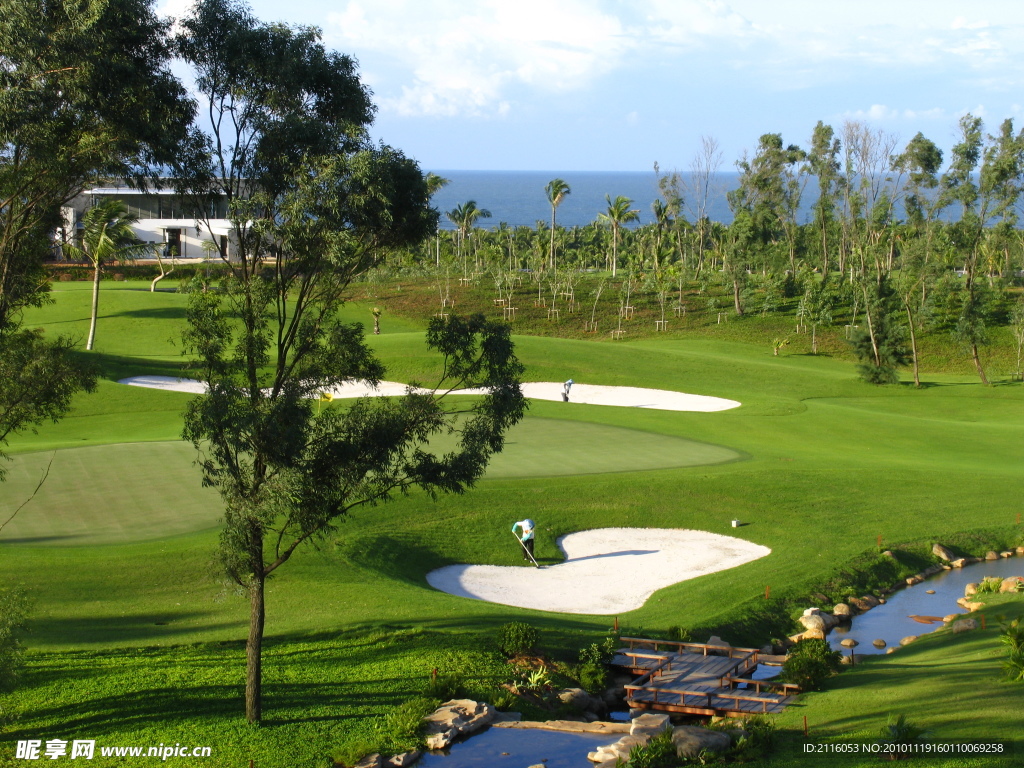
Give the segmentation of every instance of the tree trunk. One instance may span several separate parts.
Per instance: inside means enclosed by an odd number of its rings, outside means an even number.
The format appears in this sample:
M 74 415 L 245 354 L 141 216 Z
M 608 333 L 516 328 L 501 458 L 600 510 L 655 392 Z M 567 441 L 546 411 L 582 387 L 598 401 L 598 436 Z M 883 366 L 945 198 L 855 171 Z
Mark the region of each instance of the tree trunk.
M 988 386 L 989 382 L 986 376 L 984 369 L 981 365 L 978 347 L 977 343 L 972 343 L 971 347 L 973 360 L 980 379 L 984 386 Z
M 617 268 L 617 229 L 613 229 L 613 244 L 612 267 L 612 276 L 613 280 L 616 276 Z
M 95 262 L 91 308 L 90 327 L 88 336 L 86 350 L 92 350 L 93 348 L 98 314 L 98 301 L 100 285 L 100 262 L 98 258 Z
M 908 319 L 908 325 L 910 332 L 912 353 L 913 371 L 914 382 L 917 389 L 921 386 L 919 375 L 918 349 L 916 343 L 916 336 L 914 328 L 914 320 L 909 306 L 909 302 L 905 302 L 905 308 Z
M 246 718 L 248 722 L 257 722 L 261 721 L 262 703 L 262 644 L 265 620 L 265 575 L 263 571 L 262 544 L 262 535 L 253 531 L 252 538 L 253 555 L 257 558 L 249 586 L 250 604 L 250 626 L 246 646 L 246 671 L 245 700 Z
M 812 323 L 812 354 L 815 355 L 817 354 L 816 337 L 816 323 Z
M 733 285 L 734 307 L 737 316 L 742 316 L 744 313 L 743 307 L 741 301 L 741 286 L 740 281 L 733 279 Z
M 250 587 L 250 629 L 246 647 L 246 678 L 245 697 L 246 719 L 250 722 L 259 722 L 261 718 L 262 643 L 265 617 L 264 594 L 264 578 L 261 574 Z

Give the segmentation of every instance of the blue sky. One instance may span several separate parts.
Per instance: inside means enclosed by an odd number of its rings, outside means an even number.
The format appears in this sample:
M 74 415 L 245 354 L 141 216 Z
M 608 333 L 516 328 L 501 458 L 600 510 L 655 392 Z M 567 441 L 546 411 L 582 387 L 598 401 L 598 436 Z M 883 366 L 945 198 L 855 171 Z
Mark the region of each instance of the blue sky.
M 766 132 L 780 132 L 786 142 L 806 145 L 817 120 L 839 129 L 845 121 L 859 121 L 900 138 L 900 147 L 919 130 L 946 150 L 956 141 L 957 118 L 967 112 L 983 117 L 992 132 L 1005 117 L 1024 125 L 1024 6 L 1017 0 L 958 1 L 878 0 L 737 0 L 728 3 L 715 0 L 382 0 L 252 0 L 252 9 L 261 19 L 320 26 L 327 46 L 354 55 L 379 107 L 373 135 L 403 150 L 429 169 L 649 171 L 656 160 L 663 169 L 688 170 L 705 137 L 715 138 L 723 154 L 725 171 Z M 164 0 L 162 11 L 177 16 L 191 0 Z

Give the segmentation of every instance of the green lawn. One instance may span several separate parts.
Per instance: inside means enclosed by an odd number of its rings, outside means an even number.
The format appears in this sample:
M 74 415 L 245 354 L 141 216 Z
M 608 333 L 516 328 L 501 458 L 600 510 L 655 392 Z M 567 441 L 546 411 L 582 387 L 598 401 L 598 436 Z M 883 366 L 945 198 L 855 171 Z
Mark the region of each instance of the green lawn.
M 217 537 L 216 497 L 200 488 L 187 446 L 172 446 L 188 396 L 116 385 L 110 380 L 145 373 L 177 374 L 181 296 L 138 290 L 139 284 L 104 283 L 97 359 L 107 379 L 62 422 L 11 440 L 11 482 L 0 485 L 0 508 L 17 507 L 55 448 L 58 459 L 40 496 L 18 513 L 19 541 L 0 541 L 0 579 L 25 585 L 35 600 L 28 639 L 30 664 L 23 687 L 0 705 L 19 714 L 12 734 L 55 732 L 63 705 L 74 706 L 81 734 L 90 726 L 125 742 L 179 732 L 225 744 L 225 767 L 253 755 L 260 765 L 316 765 L 330 750 L 366 736 L 361 714 L 381 715 L 394 703 L 417 693 L 425 659 L 449 646 L 452 666 L 482 664 L 471 652 L 494 627 L 516 618 L 539 625 L 549 651 L 567 654 L 607 630 L 612 617 L 554 615 L 457 598 L 428 588 L 424 574 L 447 563 L 518 564 L 510 523 L 528 514 L 539 521 L 538 558 L 551 562 L 559 556 L 554 539 L 564 533 L 602 526 L 667 526 L 734 534 L 730 519 L 748 522 L 738 533 L 773 550 L 766 558 L 661 590 L 642 608 L 619 618 L 626 628 L 655 632 L 676 624 L 705 635 L 723 626 L 734 643 L 764 642 L 795 605 L 776 601 L 805 594 L 840 566 L 883 542 L 951 540 L 974 530 L 1019 541 L 1016 518 L 1024 492 L 1019 450 L 1024 441 L 1024 388 L 1019 383 L 982 387 L 971 377 L 925 373 L 926 388 L 873 387 L 860 382 L 849 362 L 804 354 L 774 357 L 766 346 L 687 337 L 620 343 L 517 336 L 528 379 L 656 387 L 739 400 L 742 407 L 721 413 L 680 413 L 535 401 L 506 453 L 471 493 L 432 501 L 420 493 L 354 514 L 324 540 L 304 550 L 272 579 L 268 593 L 268 680 L 291 682 L 268 690 L 267 725 L 255 731 L 242 725 L 239 699 L 242 671 L 237 642 L 245 636 L 246 605 L 222 581 L 212 560 Z M 429 382 L 437 369 L 415 324 L 389 320 L 373 343 L 395 380 Z M 58 284 L 57 303 L 28 316 L 29 325 L 81 334 L 85 284 Z M 407 647 L 397 640 L 378 679 L 363 671 L 358 632 L 396 634 L 385 625 L 423 633 Z M 120 713 L 149 692 L 155 704 L 121 723 Z M 1005 730 L 1017 715 L 993 710 L 984 717 Z M 329 668 L 298 672 L 303 659 L 331 658 Z M 367 304 L 348 307 L 353 319 L 371 320 Z M 84 534 L 108 544 L 46 537 Z M 284 742 L 293 745 L 286 761 L 273 757 Z M 145 659 L 159 657 L 153 675 L 144 671 Z M 50 512 L 30 520 L 34 505 Z

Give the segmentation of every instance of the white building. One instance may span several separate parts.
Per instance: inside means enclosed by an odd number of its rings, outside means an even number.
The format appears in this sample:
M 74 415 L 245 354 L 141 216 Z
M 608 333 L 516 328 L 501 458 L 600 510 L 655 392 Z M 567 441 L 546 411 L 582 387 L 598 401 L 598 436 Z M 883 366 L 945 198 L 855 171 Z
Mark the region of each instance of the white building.
M 136 236 L 143 242 L 162 245 L 161 256 L 189 259 L 218 258 L 221 250 L 229 257 L 231 249 L 230 235 L 232 227 L 227 217 L 227 201 L 225 197 L 211 203 L 207 221 L 197 216 L 197 212 L 189 201 L 172 190 L 154 190 L 143 193 L 126 186 L 111 186 L 88 189 L 73 201 L 64 211 L 65 226 L 73 231 L 80 229 L 84 212 L 97 204 L 100 199 L 113 197 L 121 200 L 127 205 L 129 212 L 138 219 L 133 226 Z M 64 236 L 71 236 L 73 232 L 66 232 Z

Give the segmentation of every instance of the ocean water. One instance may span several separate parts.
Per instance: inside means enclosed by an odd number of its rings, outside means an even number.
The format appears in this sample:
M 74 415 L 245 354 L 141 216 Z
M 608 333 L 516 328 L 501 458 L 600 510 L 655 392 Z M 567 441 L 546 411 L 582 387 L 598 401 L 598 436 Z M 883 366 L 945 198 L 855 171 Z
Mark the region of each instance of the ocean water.
M 607 209 L 606 194 L 613 198 L 622 195 L 633 200 L 633 208 L 639 211 L 640 225 L 653 222 L 651 206 L 660 193 L 654 171 L 646 172 L 462 171 L 434 170 L 437 174 L 451 181 L 434 195 L 433 204 L 441 213 L 441 229 L 455 229 L 444 213 L 472 199 L 479 207 L 491 211 L 491 219 L 478 219 L 478 227 L 491 229 L 503 222 L 511 226 L 536 226 L 538 219 L 550 226 L 551 210 L 544 187 L 555 178 L 562 178 L 572 188 L 557 209 L 557 225 L 565 227 L 582 226 L 594 221 L 599 213 Z M 731 223 L 732 217 L 726 199 L 726 192 L 736 187 L 738 179 L 737 173 L 720 173 L 718 184 L 709 206 L 710 219 Z M 687 218 L 693 220 L 694 216 L 686 211 Z

